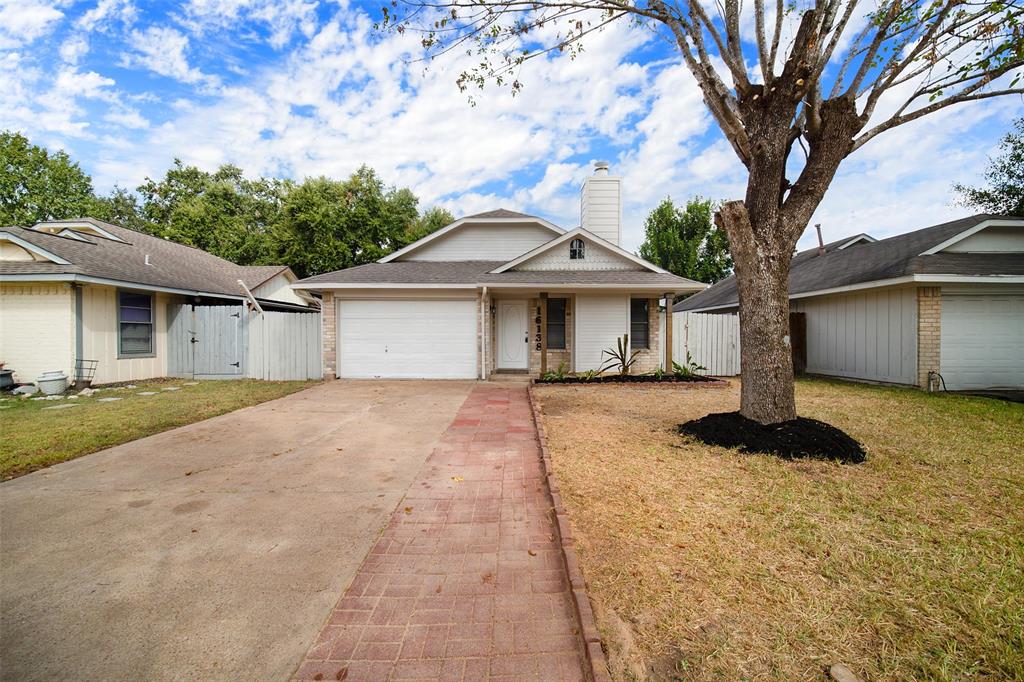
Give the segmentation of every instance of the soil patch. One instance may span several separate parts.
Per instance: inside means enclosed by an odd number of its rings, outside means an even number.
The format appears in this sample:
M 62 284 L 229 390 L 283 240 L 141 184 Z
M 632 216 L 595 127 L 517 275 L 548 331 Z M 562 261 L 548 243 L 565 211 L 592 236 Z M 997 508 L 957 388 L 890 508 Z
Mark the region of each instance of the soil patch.
M 653 375 L 604 375 L 589 378 L 580 376 L 568 376 L 557 378 L 540 378 L 533 380 L 538 384 L 577 384 L 630 383 L 695 383 L 727 386 L 728 382 L 718 378 L 698 375 L 693 375 L 685 377 L 680 377 L 673 375 L 664 375 L 660 377 Z
M 738 412 L 713 413 L 678 426 L 680 434 L 690 435 L 708 444 L 731 448 L 739 448 L 742 452 L 772 454 L 787 459 L 807 458 L 838 461 L 844 463 L 863 463 L 866 459 L 866 454 L 861 444 L 841 430 L 818 420 L 802 417 L 792 420 L 769 425 L 762 425 L 743 416 Z

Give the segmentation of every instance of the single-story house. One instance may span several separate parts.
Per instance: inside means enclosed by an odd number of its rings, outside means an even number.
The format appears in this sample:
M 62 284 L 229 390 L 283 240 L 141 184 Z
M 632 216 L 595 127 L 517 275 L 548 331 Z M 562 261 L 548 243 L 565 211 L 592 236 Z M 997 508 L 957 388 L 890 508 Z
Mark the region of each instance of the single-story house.
M 791 312 L 805 313 L 807 372 L 932 389 L 967 390 L 998 388 L 1024 388 L 1024 219 L 980 214 L 880 240 L 863 233 L 794 255 L 789 282 Z M 735 277 L 730 277 L 675 305 L 676 312 L 735 313 L 738 307 Z
M 567 230 L 539 217 L 501 209 L 467 216 L 375 262 L 307 278 L 292 286 L 322 295 L 324 375 L 330 378 L 486 378 L 503 373 L 537 374 L 563 366 L 571 371 L 599 370 L 609 359 L 601 352 L 614 348 L 618 339 L 628 333 L 631 348 L 641 352 L 634 371 L 649 371 L 671 362 L 671 344 L 665 337 L 672 326 L 658 306 L 666 296 L 702 290 L 706 285 L 676 276 L 621 248 L 621 178 L 609 175 L 607 163 L 601 163 L 583 185 L 581 227 Z
M 211 376 L 241 374 L 244 345 L 240 333 L 215 341 L 222 353 L 211 362 L 225 366 L 197 369 L 191 365 L 195 351 L 212 338 L 214 332 L 198 334 L 193 314 L 197 307 L 258 305 L 265 310 L 316 311 L 317 301 L 307 293 L 290 288 L 297 278 L 288 266 L 240 266 L 198 249 L 90 218 L 43 222 L 30 227 L 0 227 L 0 359 L 19 382 L 34 382 L 42 372 L 61 370 L 73 379 L 85 360 L 95 364 L 95 384 L 206 372 Z M 169 339 L 168 329 L 177 324 L 182 333 Z

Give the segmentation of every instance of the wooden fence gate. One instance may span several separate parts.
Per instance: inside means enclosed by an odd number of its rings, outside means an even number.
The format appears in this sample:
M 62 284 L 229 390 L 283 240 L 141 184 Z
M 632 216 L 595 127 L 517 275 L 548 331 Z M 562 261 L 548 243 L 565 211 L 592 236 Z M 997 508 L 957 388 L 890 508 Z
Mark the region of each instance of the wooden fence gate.
M 296 380 L 317 379 L 322 378 L 320 330 L 320 315 L 316 312 L 253 312 L 243 305 L 206 305 L 181 303 L 168 305 L 168 376 L 202 379 L 227 379 L 244 377 L 269 380 Z

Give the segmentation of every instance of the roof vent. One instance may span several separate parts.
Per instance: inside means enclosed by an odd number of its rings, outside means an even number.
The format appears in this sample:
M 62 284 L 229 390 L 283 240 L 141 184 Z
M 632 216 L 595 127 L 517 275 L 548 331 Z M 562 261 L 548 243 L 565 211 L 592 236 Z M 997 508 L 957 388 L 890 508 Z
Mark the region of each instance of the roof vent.
M 144 264 L 148 266 L 152 266 L 153 265 L 150 261 L 150 255 L 146 254 L 144 258 Z
M 608 175 L 610 165 L 608 161 L 596 161 L 595 164 L 595 175 Z

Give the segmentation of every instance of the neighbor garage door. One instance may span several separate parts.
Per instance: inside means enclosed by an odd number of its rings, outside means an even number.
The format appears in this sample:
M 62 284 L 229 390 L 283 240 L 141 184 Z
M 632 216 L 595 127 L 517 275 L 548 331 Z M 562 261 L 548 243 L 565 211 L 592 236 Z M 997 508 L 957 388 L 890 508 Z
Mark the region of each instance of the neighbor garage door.
M 944 294 L 942 298 L 941 337 L 941 373 L 948 389 L 1013 388 L 1024 388 L 1024 295 L 970 294 Z
M 338 302 L 338 333 L 339 376 L 345 378 L 414 378 L 473 379 L 477 374 L 476 302 L 472 300 L 343 300 Z

